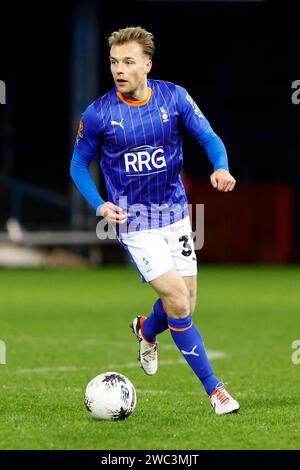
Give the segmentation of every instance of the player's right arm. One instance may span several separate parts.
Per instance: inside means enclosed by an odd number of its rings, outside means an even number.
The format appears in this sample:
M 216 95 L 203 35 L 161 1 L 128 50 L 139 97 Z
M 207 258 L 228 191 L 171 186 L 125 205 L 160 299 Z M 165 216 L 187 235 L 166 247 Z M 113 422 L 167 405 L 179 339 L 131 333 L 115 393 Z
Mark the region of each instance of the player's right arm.
M 121 214 L 122 208 L 109 201 L 105 202 L 101 197 L 95 183 L 89 170 L 89 166 L 100 148 L 102 139 L 104 134 L 104 124 L 99 118 L 95 109 L 95 103 L 92 103 L 83 114 L 79 126 L 78 133 L 71 162 L 70 172 L 73 180 L 76 186 L 85 199 L 93 206 L 97 214 L 106 218 L 110 222 L 123 223 L 127 218 L 126 214 Z

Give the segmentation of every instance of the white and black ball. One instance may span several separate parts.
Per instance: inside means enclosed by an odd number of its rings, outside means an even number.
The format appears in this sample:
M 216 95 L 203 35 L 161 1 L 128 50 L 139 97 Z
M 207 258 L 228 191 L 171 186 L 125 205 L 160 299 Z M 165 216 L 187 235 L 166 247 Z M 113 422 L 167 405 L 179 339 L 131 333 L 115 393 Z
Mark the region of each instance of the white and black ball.
M 131 381 L 125 376 L 116 372 L 105 372 L 105 373 L 98 375 L 89 382 L 86 388 L 84 401 L 86 408 L 91 416 L 96 419 L 109 420 L 124 420 L 132 413 L 136 406 L 137 401 L 135 388 Z

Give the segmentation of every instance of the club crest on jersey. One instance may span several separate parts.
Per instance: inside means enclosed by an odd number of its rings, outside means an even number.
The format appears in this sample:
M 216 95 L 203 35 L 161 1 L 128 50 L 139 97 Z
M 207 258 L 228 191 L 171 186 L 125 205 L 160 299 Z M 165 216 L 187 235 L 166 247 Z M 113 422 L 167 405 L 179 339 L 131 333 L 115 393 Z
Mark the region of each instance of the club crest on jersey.
M 124 154 L 125 169 L 127 176 L 140 176 L 152 174 L 161 172 L 167 170 L 166 162 L 164 154 L 164 150 L 162 146 L 155 147 L 146 145 L 137 147 Z
M 163 122 L 167 122 L 169 121 L 169 117 L 167 112 L 164 107 L 160 107 L 160 110 L 162 114 L 162 118 Z
M 201 119 L 205 118 L 204 117 L 200 110 L 198 106 L 189 94 L 187 94 L 186 97 L 187 101 L 191 104 L 196 115 Z

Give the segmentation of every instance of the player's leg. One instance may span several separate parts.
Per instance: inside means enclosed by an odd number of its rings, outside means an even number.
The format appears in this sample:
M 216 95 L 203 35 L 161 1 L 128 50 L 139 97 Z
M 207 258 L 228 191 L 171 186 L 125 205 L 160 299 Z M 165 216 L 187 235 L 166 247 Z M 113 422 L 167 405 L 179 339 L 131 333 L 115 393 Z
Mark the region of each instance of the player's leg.
M 160 296 L 167 311 L 168 319 L 168 324 L 174 341 L 181 352 L 202 383 L 206 391 L 209 395 L 213 392 L 220 380 L 214 375 L 206 353 L 203 341 L 200 333 L 192 320 L 192 315 L 195 309 L 197 290 L 197 263 L 193 240 L 191 236 L 191 227 L 188 219 L 179 222 L 168 228 L 165 234 L 168 240 L 168 244 L 175 268 L 171 271 L 150 282 L 152 286 Z
M 158 298 L 153 307 L 152 311 L 148 317 L 142 317 L 141 324 L 142 328 L 142 332 L 144 336 L 148 341 L 152 342 L 156 340 L 156 335 L 161 333 L 168 329 L 167 313 L 160 298 Z M 185 283 L 188 290 L 189 296 L 190 311 L 193 315 L 195 308 L 196 303 L 197 287 L 197 276 L 184 276 L 183 279 Z
M 173 262 L 169 252 L 167 243 L 161 234 L 159 230 L 151 230 L 147 231 L 137 232 L 126 234 L 120 241 L 128 253 L 132 262 L 141 275 L 143 281 L 148 282 L 162 274 L 163 272 L 168 271 L 173 267 Z M 154 304 L 152 312 L 148 318 L 141 315 L 134 318 L 131 327 L 139 342 L 139 360 L 144 371 L 149 375 L 154 375 L 157 370 L 157 346 L 156 335 L 168 328 L 167 316 L 160 298 Z
M 173 269 L 158 278 L 150 282 L 151 285 L 160 296 L 167 312 L 168 318 L 168 324 L 173 340 L 189 365 L 200 380 L 210 398 L 212 406 L 214 407 L 216 414 L 220 415 L 239 411 L 239 404 L 228 393 L 224 388 L 224 384 L 215 376 L 207 355 L 202 337 L 197 327 L 193 322 L 191 313 L 195 300 L 195 278 L 187 280 L 180 276 L 177 270 Z M 190 292 L 192 292 L 192 297 L 190 300 Z
M 142 274 L 142 279 L 148 282 L 171 267 L 177 262 L 176 257 L 183 258 L 184 266 L 180 265 L 183 275 L 188 274 L 184 278 L 189 291 L 191 310 L 192 314 L 195 307 L 196 287 L 197 285 L 195 276 L 189 276 L 189 274 L 195 274 L 197 270 L 196 256 L 194 250 L 189 253 L 193 256 L 186 257 L 189 255 L 188 245 L 186 241 L 187 234 L 190 234 L 191 230 L 189 222 L 185 220 L 164 229 L 145 231 L 139 234 L 128 234 L 125 239 L 121 242 L 128 251 L 135 266 Z M 167 314 L 162 301 L 159 297 L 155 303 L 150 314 L 146 316 L 139 316 L 136 321 L 136 325 L 144 339 L 144 340 L 155 343 L 157 335 L 168 329 Z M 170 253 L 170 248 L 174 244 L 166 244 L 165 238 L 167 233 L 170 239 L 174 233 L 176 243 L 179 241 L 175 247 L 175 253 Z M 178 233 L 177 225 L 183 226 L 184 237 L 181 233 Z M 171 256 L 175 258 L 173 261 Z M 159 266 L 155 265 L 159 262 Z M 178 246 L 180 250 L 178 253 Z
M 183 277 L 174 268 L 156 279 L 149 283 L 159 295 L 166 309 L 168 317 L 168 325 L 173 339 L 179 350 L 195 373 L 201 381 L 206 391 L 209 395 L 213 392 L 220 381 L 214 374 L 206 353 L 203 341 L 200 333 L 192 320 L 189 290 Z
M 161 298 L 162 316 L 166 310 L 168 324 L 175 343 L 191 367 L 202 382 L 208 394 L 213 394 L 212 404 L 214 404 L 217 414 L 223 414 L 237 410 L 239 406 L 222 387 L 218 387 L 219 381 L 214 375 L 208 360 L 200 333 L 192 322 L 191 312 L 194 308 L 196 297 L 196 273 L 197 269 L 192 240 L 186 240 L 187 236 L 180 236 L 182 229 L 184 233 L 188 228 L 185 221 L 181 227 L 181 223 L 175 227 L 175 238 L 167 243 L 167 236 L 159 231 L 152 230 L 148 233 L 136 233 L 127 237 L 124 244 L 134 264 L 142 275 L 143 279 L 151 284 Z M 139 356 L 142 367 L 147 374 L 152 375 L 157 371 L 157 342 L 150 343 L 143 335 L 140 321 L 140 317 L 136 317 L 133 323 L 133 330 L 139 340 L 140 348 Z
M 146 231 L 128 234 L 120 241 L 128 253 L 134 265 L 142 275 L 142 279 L 147 282 L 162 276 L 162 283 L 166 282 L 168 289 L 173 292 L 172 298 L 169 300 L 178 304 L 178 298 L 189 296 L 191 290 L 191 303 L 194 305 L 195 280 L 187 278 L 188 288 L 185 285 L 185 283 L 173 268 L 173 261 L 171 257 L 169 247 L 161 230 Z M 157 348 L 156 335 L 157 335 L 168 329 L 168 322 L 166 308 L 160 296 L 155 303 L 152 312 L 148 317 L 138 316 L 133 320 L 132 328 L 139 341 L 139 357 L 142 367 L 147 374 L 152 375 L 156 373 L 157 369 Z M 173 272 L 173 276 L 169 274 L 168 281 L 164 279 L 164 273 L 169 271 Z M 190 312 L 190 299 L 187 298 L 186 313 Z M 180 279 L 181 291 L 178 286 L 178 279 Z
M 188 290 L 189 295 L 190 309 L 190 313 L 193 314 L 195 310 L 197 297 L 197 276 L 183 276 L 183 279 L 185 283 Z
M 142 331 L 144 338 L 151 342 L 155 342 L 157 334 L 160 334 L 168 329 L 167 313 L 160 298 L 158 298 L 154 304 L 151 313 L 147 316 L 142 316 L 140 321 L 141 325 Z
M 160 296 L 159 299 L 155 302 L 152 313 L 148 317 L 144 317 L 142 321 L 142 331 L 144 336 L 150 341 L 155 340 L 157 334 L 159 334 L 167 329 L 168 329 L 168 325 L 167 312 L 168 306 L 164 305 L 163 301 Z M 187 286 L 185 286 L 185 282 L 181 282 L 181 291 L 178 287 L 178 276 L 175 269 L 161 275 L 160 277 L 162 285 L 165 281 L 166 285 L 166 290 L 172 290 L 173 292 L 172 298 L 169 300 L 172 302 L 178 302 L 177 296 L 188 296 L 188 304 L 190 304 L 189 297 L 189 284 L 191 284 L 191 291 L 192 289 L 192 283 L 189 279 L 187 282 Z M 150 283 L 155 290 L 155 279 Z
M 166 312 L 168 316 L 181 317 L 187 316 L 190 312 L 189 291 L 182 277 L 174 267 L 166 272 L 149 282 L 149 283 L 158 294 L 164 306 Z
M 228 393 L 224 388 L 224 386 L 214 374 L 206 353 L 204 344 L 200 332 L 193 322 L 192 315 L 195 309 L 197 292 L 197 266 L 193 240 L 191 233 L 190 221 L 187 219 L 173 225 L 172 230 L 167 237 L 170 250 L 176 271 L 181 278 L 186 287 L 189 306 L 188 316 L 183 314 L 178 319 L 178 312 L 174 317 L 174 312 L 167 309 L 169 326 L 172 337 L 178 348 L 183 355 L 190 366 L 201 381 L 210 398 L 211 403 L 215 410 L 216 414 L 224 414 L 239 411 L 239 404 Z M 166 300 L 162 297 L 163 303 L 167 305 Z M 164 279 L 165 286 L 169 284 Z M 155 289 L 159 291 L 160 286 Z

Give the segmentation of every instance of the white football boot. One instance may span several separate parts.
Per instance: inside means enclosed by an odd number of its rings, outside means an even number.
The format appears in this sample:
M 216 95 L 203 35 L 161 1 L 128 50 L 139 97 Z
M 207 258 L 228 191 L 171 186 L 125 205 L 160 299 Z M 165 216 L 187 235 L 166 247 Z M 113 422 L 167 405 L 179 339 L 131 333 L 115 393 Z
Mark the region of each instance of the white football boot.
M 239 403 L 231 397 L 229 393 L 225 389 L 225 384 L 219 383 L 216 388 L 212 393 L 210 397 L 211 406 L 213 407 L 215 412 L 218 416 L 231 413 L 237 413 L 240 408 Z
M 147 375 L 153 375 L 157 372 L 158 364 L 158 357 L 157 353 L 158 343 L 157 341 L 153 342 L 148 342 L 143 336 L 141 327 L 142 327 L 143 322 L 147 317 L 137 316 L 133 321 L 131 327 L 133 332 L 137 338 L 139 342 L 139 355 L 138 359 L 140 362 L 142 368 Z

